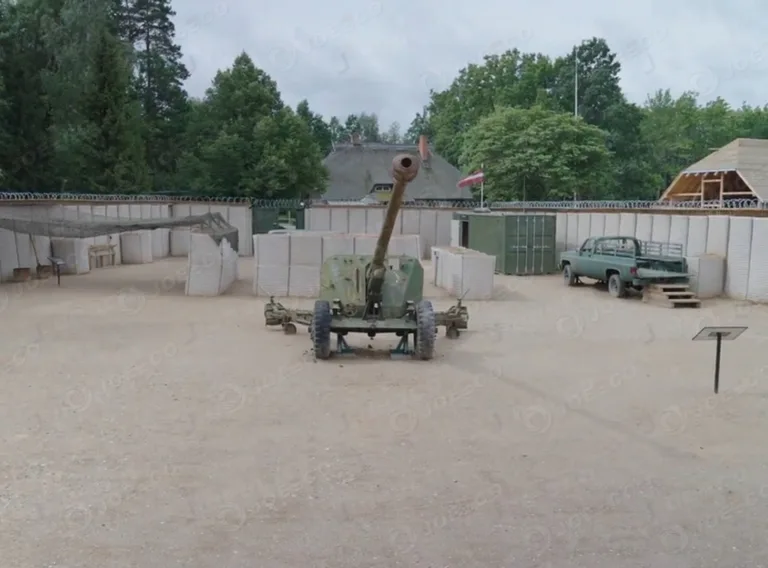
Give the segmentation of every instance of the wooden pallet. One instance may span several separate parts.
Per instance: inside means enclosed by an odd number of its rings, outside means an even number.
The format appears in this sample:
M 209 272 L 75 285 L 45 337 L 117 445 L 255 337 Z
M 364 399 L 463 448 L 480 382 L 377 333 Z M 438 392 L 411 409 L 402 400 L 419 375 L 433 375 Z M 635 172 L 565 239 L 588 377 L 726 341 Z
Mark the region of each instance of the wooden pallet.
M 678 308 L 682 307 L 693 308 L 700 308 L 701 302 L 690 289 L 688 284 L 654 284 L 646 286 L 643 290 L 643 302 L 655 304 L 671 308 Z

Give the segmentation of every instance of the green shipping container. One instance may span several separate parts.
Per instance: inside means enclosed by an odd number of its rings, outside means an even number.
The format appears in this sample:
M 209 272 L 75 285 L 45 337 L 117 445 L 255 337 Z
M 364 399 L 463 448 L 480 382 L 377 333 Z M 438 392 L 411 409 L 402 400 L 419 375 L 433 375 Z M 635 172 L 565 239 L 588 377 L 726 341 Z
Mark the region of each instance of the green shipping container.
M 467 214 L 468 220 L 466 227 L 469 232 L 469 248 L 496 256 L 496 271 L 503 274 L 518 275 L 528 275 L 551 274 L 557 272 L 557 267 L 555 231 L 556 216 L 551 214 L 526 214 L 479 213 Z

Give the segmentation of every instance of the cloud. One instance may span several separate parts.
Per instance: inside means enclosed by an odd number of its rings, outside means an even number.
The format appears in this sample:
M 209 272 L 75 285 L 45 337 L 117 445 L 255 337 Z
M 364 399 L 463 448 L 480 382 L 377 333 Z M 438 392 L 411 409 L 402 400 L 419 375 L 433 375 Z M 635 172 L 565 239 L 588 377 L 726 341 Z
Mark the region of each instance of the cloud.
M 660 88 L 670 88 L 675 94 L 697 89 L 705 100 L 721 96 L 735 105 L 766 103 L 758 79 L 768 67 L 768 43 L 758 26 L 767 8 L 753 0 L 734 0 L 726 5 L 709 2 L 650 0 L 644 4 L 626 5 L 606 0 L 587 0 L 577 3 L 554 0 L 536 2 L 481 0 L 470 2 L 423 0 L 417 3 L 400 0 L 335 0 L 332 4 L 304 0 L 258 3 L 242 0 L 224 0 L 216 4 L 200 0 L 174 0 L 177 34 L 192 74 L 187 86 L 191 94 L 201 97 L 217 70 L 227 68 L 243 49 L 277 81 L 285 101 L 292 105 L 307 97 L 313 109 L 327 116 L 365 111 L 378 113 L 384 126 L 396 120 L 405 126 L 428 100 L 429 90 L 445 88 L 464 65 L 481 60 L 483 55 L 514 47 L 559 57 L 577 43 L 592 36 L 605 37 L 622 62 L 622 86 L 630 99 L 641 104 L 648 94 Z

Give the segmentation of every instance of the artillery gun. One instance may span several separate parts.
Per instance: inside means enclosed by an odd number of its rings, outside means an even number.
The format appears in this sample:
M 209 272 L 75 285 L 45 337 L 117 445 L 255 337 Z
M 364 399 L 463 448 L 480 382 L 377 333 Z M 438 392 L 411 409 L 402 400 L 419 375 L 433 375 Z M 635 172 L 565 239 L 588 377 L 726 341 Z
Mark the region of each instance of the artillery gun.
M 271 297 L 264 310 L 267 326 L 281 326 L 286 334 L 296 334 L 296 324 L 308 326 L 317 359 L 328 359 L 333 352 L 332 339 L 336 335 L 336 353 L 352 352 L 346 340 L 348 333 L 362 333 L 372 338 L 379 334 L 394 334 L 401 339 L 392 353 L 415 355 L 419 359 L 428 360 L 433 358 L 437 326 L 446 326 L 446 336 L 452 339 L 458 337 L 461 330 L 466 329 L 469 318 L 467 308 L 459 301 L 446 312 L 435 312 L 431 302 L 423 298 L 424 270 L 418 258 L 404 255 L 389 257 L 387 251 L 406 187 L 418 174 L 420 161 L 414 156 L 402 153 L 393 160 L 393 175 L 394 185 L 373 255 L 338 255 L 327 258 L 322 266 L 320 295 L 312 310 L 289 310 Z

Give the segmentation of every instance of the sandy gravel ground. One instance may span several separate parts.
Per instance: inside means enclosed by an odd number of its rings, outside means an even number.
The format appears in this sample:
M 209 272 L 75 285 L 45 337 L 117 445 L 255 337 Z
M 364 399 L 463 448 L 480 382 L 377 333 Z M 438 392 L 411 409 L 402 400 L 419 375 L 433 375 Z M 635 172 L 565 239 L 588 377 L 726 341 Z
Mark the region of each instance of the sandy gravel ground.
M 116 268 L 36 286 L 0 286 L 0 567 L 58 568 L 421 567 L 756 567 L 768 565 L 767 309 L 722 301 L 706 303 L 702 310 L 671 310 L 615 299 L 593 288 L 565 289 L 558 277 L 498 278 L 497 301 L 469 303 L 471 329 L 455 342 L 440 337 L 434 362 L 365 358 L 313 362 L 305 330 L 292 337 L 263 327 L 263 301 L 250 296 L 248 279 L 227 296 L 209 299 L 183 297 L 184 259 Z M 741 339 L 724 347 L 721 395 L 712 396 L 713 344 L 690 341 L 700 326 L 738 323 L 751 327 Z M 444 294 L 430 290 L 438 307 L 450 305 Z M 241 273 L 249 279 L 252 267 L 244 260 Z

